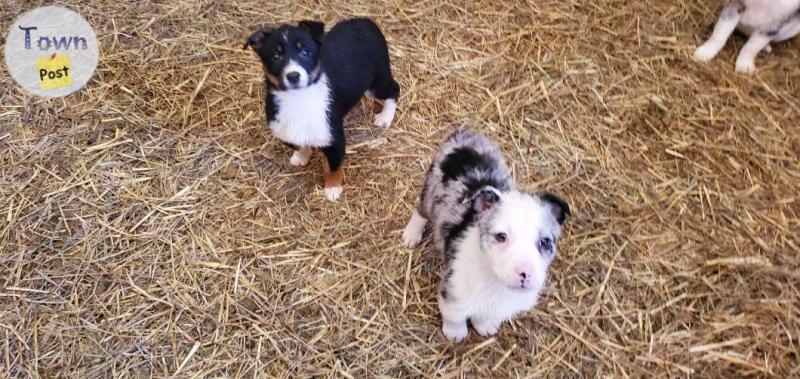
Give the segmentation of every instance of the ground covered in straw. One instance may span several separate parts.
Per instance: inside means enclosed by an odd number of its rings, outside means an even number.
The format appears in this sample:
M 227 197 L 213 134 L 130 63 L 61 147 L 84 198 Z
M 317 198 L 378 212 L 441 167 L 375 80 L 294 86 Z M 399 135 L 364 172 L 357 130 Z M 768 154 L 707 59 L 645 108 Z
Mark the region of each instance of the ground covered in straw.
M 530 0 L 526 1 L 424 2 L 279 1 L 63 2 L 84 15 L 99 33 L 103 54 L 95 77 L 84 91 L 60 100 L 35 99 L 17 89 L 4 69 L 0 76 L 0 377 L 224 376 L 237 377 L 318 375 L 352 377 L 439 375 L 585 377 L 800 375 L 800 277 L 798 273 L 800 116 L 800 40 L 784 43 L 758 59 L 759 74 L 749 77 L 733 73 L 733 60 L 744 39 L 735 37 L 712 64 L 698 64 L 689 59 L 694 46 L 709 34 L 723 1 L 701 2 L 645 0 Z M 522 189 L 546 189 L 564 196 L 574 208 L 541 303 L 490 340 L 474 336 L 455 346 L 441 337 L 435 295 L 439 259 L 426 247 L 410 250 L 401 246 L 400 234 L 412 208 L 432 152 L 448 132 L 460 125 L 472 126 L 500 141 Z M 289 151 L 265 131 L 261 69 L 253 53 L 239 49 L 244 38 L 261 25 L 312 17 L 331 23 L 353 15 L 374 17 L 388 37 L 395 75 L 403 88 L 398 117 L 390 130 L 375 130 L 369 121 L 380 106 L 367 100 L 349 117 L 345 196 L 337 205 L 323 200 L 320 157 L 303 170 L 288 166 Z M 6 31 L 15 16 L 40 2 L 5 2 L 0 7 L 0 30 Z

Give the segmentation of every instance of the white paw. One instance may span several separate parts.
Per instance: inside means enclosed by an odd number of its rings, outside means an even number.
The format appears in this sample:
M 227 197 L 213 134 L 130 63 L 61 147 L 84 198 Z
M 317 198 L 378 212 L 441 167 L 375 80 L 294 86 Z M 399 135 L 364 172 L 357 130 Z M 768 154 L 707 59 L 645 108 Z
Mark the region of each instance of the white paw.
M 404 231 L 402 237 L 405 247 L 412 248 L 418 245 L 421 241 L 423 237 L 424 230 L 427 220 L 423 217 L 415 210 Z
M 472 323 L 477 333 L 482 336 L 490 336 L 494 335 L 498 332 L 501 322 L 486 321 L 484 322 L 480 322 Z
M 303 156 L 303 154 L 298 151 L 295 151 L 291 157 L 289 161 L 290 165 L 297 167 L 301 167 L 307 165 L 310 159 L 310 155 L 308 156 Z
M 468 335 L 468 330 L 465 322 L 458 326 L 454 326 L 445 324 L 442 328 L 442 332 L 449 341 L 454 342 L 460 342 L 464 340 Z
M 756 67 L 754 61 L 750 59 L 737 59 L 735 66 L 736 71 L 742 73 L 747 74 L 751 74 L 756 71 Z
M 373 124 L 378 127 L 387 128 L 391 125 L 395 116 L 397 105 L 395 99 L 385 99 L 382 110 L 379 114 L 375 116 Z
M 386 128 L 390 127 L 392 122 L 393 122 L 394 114 L 390 114 L 387 112 L 381 112 L 375 116 L 373 124 L 378 127 Z
M 324 194 L 326 198 L 330 201 L 337 202 L 340 197 L 343 191 L 343 187 L 327 187 L 329 188 L 324 188 Z
M 417 246 L 421 241 L 424 234 L 417 229 L 413 228 L 410 223 L 405 229 L 402 236 L 403 242 L 405 246 L 409 248 L 413 248 Z
M 693 56 L 697 61 L 706 62 L 710 61 L 712 59 L 717 55 L 718 51 L 715 46 L 712 46 L 708 44 L 703 44 L 696 49 Z

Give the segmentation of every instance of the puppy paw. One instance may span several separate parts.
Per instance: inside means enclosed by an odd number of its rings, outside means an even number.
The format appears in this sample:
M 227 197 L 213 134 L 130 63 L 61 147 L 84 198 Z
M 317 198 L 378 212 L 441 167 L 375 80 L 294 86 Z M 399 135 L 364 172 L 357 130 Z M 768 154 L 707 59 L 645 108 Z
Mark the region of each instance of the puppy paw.
M 449 341 L 454 342 L 460 342 L 464 340 L 468 335 L 468 330 L 465 322 L 463 325 L 456 326 L 452 325 L 447 325 L 447 324 L 442 327 L 442 331 L 444 335 Z
M 375 126 L 383 128 L 389 128 L 393 122 L 394 114 L 387 112 L 381 112 L 375 116 L 373 124 Z
M 408 223 L 403 233 L 402 238 L 405 246 L 409 248 L 413 248 L 417 246 L 421 241 L 423 237 L 424 230 L 427 220 L 420 215 L 415 210 L 411 219 Z
M 326 187 L 328 188 L 324 188 L 324 194 L 327 200 L 334 202 L 338 201 L 343 191 L 343 187 Z
M 703 44 L 696 49 L 693 55 L 694 59 L 701 62 L 707 62 L 713 59 L 717 55 L 718 51 L 716 47 L 708 44 Z
M 404 245 L 409 248 L 413 248 L 417 246 L 421 241 L 423 236 L 421 232 L 412 228 L 412 225 L 409 224 L 404 231 L 402 237 Z
M 747 74 L 751 74 L 756 71 L 756 67 L 754 61 L 750 59 L 737 59 L 736 63 L 735 68 L 737 72 Z
M 310 159 L 310 153 L 308 156 L 304 156 L 301 152 L 297 151 L 295 151 L 291 157 L 289 161 L 290 165 L 297 167 L 301 167 L 307 165 Z
M 496 334 L 499 330 L 501 322 L 497 322 L 489 320 L 487 321 L 477 321 L 472 324 L 478 334 L 482 336 L 491 336 Z

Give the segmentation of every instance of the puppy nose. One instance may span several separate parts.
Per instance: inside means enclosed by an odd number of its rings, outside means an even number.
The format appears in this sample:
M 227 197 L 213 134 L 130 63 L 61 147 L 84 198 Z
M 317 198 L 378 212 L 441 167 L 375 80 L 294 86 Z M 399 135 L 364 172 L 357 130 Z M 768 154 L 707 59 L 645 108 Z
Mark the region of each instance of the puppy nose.
M 530 269 L 526 268 L 518 267 L 515 271 L 518 275 L 520 279 L 520 280 L 525 281 L 532 279 L 532 273 Z
M 300 78 L 300 73 L 296 72 L 291 72 L 286 74 L 286 77 L 290 84 L 296 84 L 299 82 Z

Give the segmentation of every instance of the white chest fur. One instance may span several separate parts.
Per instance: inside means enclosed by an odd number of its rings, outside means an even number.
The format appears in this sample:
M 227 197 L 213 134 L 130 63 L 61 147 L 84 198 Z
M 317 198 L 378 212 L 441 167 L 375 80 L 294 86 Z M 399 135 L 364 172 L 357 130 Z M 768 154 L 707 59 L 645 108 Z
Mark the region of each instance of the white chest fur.
M 741 30 L 747 34 L 751 34 L 755 31 L 770 32 L 778 32 L 771 39 L 779 41 L 793 37 L 800 29 L 800 20 L 794 16 L 800 6 L 800 0 L 745 0 L 745 11 L 742 13 L 739 28 Z
M 274 121 L 269 124 L 270 129 L 275 137 L 285 142 L 299 146 L 322 147 L 329 146 L 332 141 L 332 137 L 328 120 L 328 111 L 330 106 L 331 98 L 327 77 L 323 74 L 316 83 L 305 88 L 285 91 L 273 91 L 274 98 L 278 111 Z

